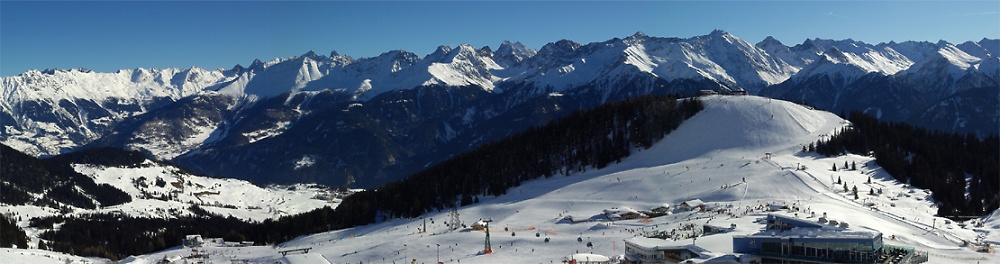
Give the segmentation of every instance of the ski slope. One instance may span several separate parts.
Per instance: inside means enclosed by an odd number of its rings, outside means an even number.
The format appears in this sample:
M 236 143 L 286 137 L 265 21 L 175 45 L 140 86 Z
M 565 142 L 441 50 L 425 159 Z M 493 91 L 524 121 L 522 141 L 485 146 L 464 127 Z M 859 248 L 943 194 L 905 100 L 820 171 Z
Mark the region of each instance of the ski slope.
M 242 254 L 226 247 L 207 247 L 201 250 L 225 262 L 233 259 L 266 262 L 284 261 L 278 251 L 305 248 L 332 263 L 411 263 L 433 263 L 439 258 L 444 263 L 558 263 L 571 254 L 590 253 L 617 258 L 624 253 L 624 240 L 649 232 L 670 231 L 691 235 L 683 226 L 709 224 L 736 228 L 728 233 L 706 235 L 693 239 L 661 240 L 663 244 L 680 246 L 694 244 L 706 250 L 696 262 L 739 259 L 732 251 L 732 235 L 757 233 L 764 226 L 756 220 L 765 216 L 768 205 L 790 207 L 779 211 L 812 221 L 825 213 L 831 219 L 850 223 L 850 230 L 875 230 L 883 233 L 886 244 L 912 247 L 929 253 L 931 263 L 998 263 L 1000 259 L 996 254 L 977 253 L 961 244 L 963 240 L 974 240 L 980 233 L 995 241 L 1000 227 L 995 212 L 984 227 L 961 226 L 933 216 L 936 211 L 929 192 L 897 182 L 877 166 L 871 157 L 853 155 L 826 157 L 800 152 L 803 146 L 850 124 L 831 113 L 812 110 L 792 103 L 753 96 L 703 96 L 706 108 L 650 149 L 639 151 L 618 164 L 569 176 L 529 181 L 499 197 L 480 197 L 480 203 L 459 208 L 460 218 L 467 226 L 483 218 L 490 218 L 492 254 L 483 254 L 485 232 L 469 229 L 449 230 L 445 224 L 448 212 L 434 212 L 417 219 L 398 219 L 370 225 L 300 237 L 275 247 L 254 247 L 243 249 Z M 664 204 L 671 204 L 671 214 L 646 220 L 607 221 L 602 212 L 607 208 L 649 210 Z M 190 249 L 181 248 L 127 259 L 124 263 L 155 263 L 166 256 L 190 254 Z M 714 212 L 690 212 L 678 209 L 678 204 L 694 198 L 702 200 Z M 856 186 L 860 197 L 856 200 L 836 182 L 838 178 L 852 187 Z M 832 163 L 842 168 L 844 161 L 857 164 L 857 170 L 831 170 Z M 871 188 L 882 188 L 882 194 L 868 195 Z M 590 221 L 574 222 L 563 220 L 566 216 Z

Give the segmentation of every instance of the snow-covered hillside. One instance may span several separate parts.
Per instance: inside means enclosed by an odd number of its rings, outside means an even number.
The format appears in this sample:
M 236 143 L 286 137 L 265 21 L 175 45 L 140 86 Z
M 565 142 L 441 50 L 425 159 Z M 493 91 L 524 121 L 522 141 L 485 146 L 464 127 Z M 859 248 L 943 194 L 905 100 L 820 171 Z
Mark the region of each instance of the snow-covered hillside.
M 91 264 L 107 264 L 114 263 L 106 259 L 80 257 L 63 253 L 34 249 L 18 249 L 4 248 L 0 250 L 0 257 L 2 257 L 4 263 L 21 264 L 64 264 L 68 263 Z
M 342 195 L 323 186 L 301 184 L 297 185 L 260 187 L 249 182 L 235 179 L 213 178 L 191 175 L 181 171 L 175 167 L 167 166 L 149 161 L 136 168 L 124 168 L 76 164 L 75 170 L 94 179 L 97 184 L 107 183 L 122 190 L 133 198 L 132 202 L 121 205 L 101 208 L 97 212 L 120 212 L 128 215 L 167 218 L 192 214 L 188 210 L 194 204 L 211 213 L 247 220 L 261 221 L 301 213 L 326 206 L 336 207 Z
M 419 219 L 398 219 L 370 225 L 301 237 L 283 244 L 273 250 L 247 249 L 246 253 L 226 247 L 206 247 L 201 250 L 223 261 L 231 259 L 272 262 L 282 258 L 276 251 L 311 248 L 309 256 L 337 263 L 409 263 L 411 258 L 420 263 L 432 263 L 439 257 L 445 263 L 555 263 L 572 254 L 585 252 L 609 256 L 624 255 L 624 240 L 658 232 L 677 232 L 680 238 L 676 240 L 651 240 L 666 245 L 696 245 L 706 250 L 697 261 L 734 259 L 732 235 L 757 233 L 764 226 L 759 221 L 773 206 L 779 213 L 813 222 L 824 213 L 828 218 L 851 223 L 849 229 L 883 232 L 886 244 L 909 246 L 928 253 L 931 263 L 987 263 L 1000 261 L 1000 255 L 976 252 L 962 243 L 982 236 L 992 243 L 997 244 L 996 213 L 981 227 L 956 223 L 933 216 L 937 209 L 928 192 L 896 181 L 877 166 L 871 157 L 855 155 L 826 157 L 800 152 L 803 146 L 850 124 L 835 115 L 783 101 L 751 96 L 704 96 L 706 108 L 648 150 L 638 152 L 618 164 L 566 177 L 555 177 L 527 182 L 499 197 L 482 197 L 480 203 L 459 208 L 460 219 L 466 226 L 485 218 L 491 219 L 492 254 L 483 255 L 484 232 L 466 228 L 450 231 L 444 222 L 448 220 L 447 212 L 430 213 Z M 647 211 L 665 204 L 671 207 L 670 214 L 644 220 L 608 221 L 603 212 L 607 209 Z M 190 249 L 175 249 L 128 259 L 127 263 L 153 263 L 167 256 L 190 255 Z M 736 228 L 726 233 L 699 236 L 697 240 L 683 238 L 699 232 L 702 224 Z M 709 210 L 690 212 L 678 208 L 681 203 L 692 199 L 701 199 Z M 844 189 L 838 180 L 858 189 L 859 199 Z M 856 164 L 857 170 L 842 168 L 845 163 Z M 841 170 L 830 170 L 834 163 Z M 421 231 L 426 220 L 426 233 Z

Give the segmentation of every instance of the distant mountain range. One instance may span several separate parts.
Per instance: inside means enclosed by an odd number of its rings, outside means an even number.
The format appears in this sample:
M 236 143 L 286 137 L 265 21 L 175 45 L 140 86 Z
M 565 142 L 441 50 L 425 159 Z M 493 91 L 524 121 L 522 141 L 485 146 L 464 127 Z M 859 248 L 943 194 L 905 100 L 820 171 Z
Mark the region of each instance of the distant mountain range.
M 32 71 L 2 79 L 3 98 L 0 102 L 0 142 L 34 156 L 54 155 L 82 148 L 109 146 L 139 150 L 159 160 L 172 162 L 199 173 L 250 180 L 259 183 L 291 183 L 312 182 L 374 188 L 452 156 L 581 109 L 643 94 L 696 94 L 699 90 L 740 91 L 803 103 L 834 112 L 861 110 L 886 120 L 901 121 L 945 131 L 980 135 L 997 134 L 1000 122 L 1000 40 L 985 39 L 958 44 L 908 41 L 872 44 L 851 40 L 810 39 L 790 47 L 770 37 L 754 45 L 719 29 L 707 35 L 684 39 L 651 37 L 641 34 L 583 45 L 564 39 L 533 50 L 519 43 L 503 42 L 499 47 L 443 46 L 425 57 L 397 49 L 372 58 L 353 58 L 333 52 L 327 57 L 311 51 L 300 56 L 218 70 L 192 69 L 139 69 L 100 73 L 83 69 Z

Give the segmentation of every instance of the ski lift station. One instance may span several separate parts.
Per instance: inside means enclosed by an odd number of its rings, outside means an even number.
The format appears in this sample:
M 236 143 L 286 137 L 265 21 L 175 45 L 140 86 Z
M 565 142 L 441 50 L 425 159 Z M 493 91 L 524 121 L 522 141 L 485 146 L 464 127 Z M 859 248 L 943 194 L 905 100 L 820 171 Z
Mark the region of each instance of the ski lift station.
M 926 254 L 921 252 L 915 252 L 913 248 L 908 248 L 883 245 L 881 232 L 862 230 L 847 231 L 845 227 L 820 223 L 777 214 L 768 214 L 766 219 L 767 223 L 765 230 L 751 235 L 738 235 L 733 237 L 733 252 L 753 255 L 754 260 L 760 263 L 885 263 L 919 263 L 927 261 Z
M 624 262 L 629 264 L 636 263 L 680 263 L 684 261 L 695 259 L 699 262 L 703 262 L 716 257 L 705 249 L 695 245 L 690 244 L 686 241 L 677 241 L 643 237 L 634 237 L 625 240 L 626 253 Z

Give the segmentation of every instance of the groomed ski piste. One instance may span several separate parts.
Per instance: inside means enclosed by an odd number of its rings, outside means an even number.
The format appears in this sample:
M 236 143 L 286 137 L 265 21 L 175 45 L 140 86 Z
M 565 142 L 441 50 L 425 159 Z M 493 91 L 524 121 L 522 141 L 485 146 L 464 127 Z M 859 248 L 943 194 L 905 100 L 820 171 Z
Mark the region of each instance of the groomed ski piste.
M 759 219 L 772 212 L 815 222 L 823 214 L 827 219 L 850 223 L 847 231 L 876 231 L 882 233 L 885 244 L 909 247 L 926 252 L 930 263 L 1000 263 L 1000 258 L 994 253 L 979 253 L 978 247 L 964 246 L 965 241 L 983 240 L 993 244 L 1000 243 L 1000 217 L 995 211 L 991 216 L 960 223 L 934 216 L 937 209 L 929 192 L 898 182 L 876 165 L 873 158 L 855 154 L 833 157 L 801 152 L 802 147 L 850 124 L 834 114 L 810 109 L 793 103 L 754 96 L 702 96 L 707 107 L 651 148 L 639 151 L 617 164 L 576 174 L 529 181 L 499 197 L 480 197 L 480 203 L 458 208 L 459 217 L 467 227 L 482 219 L 490 219 L 491 254 L 484 254 L 485 232 L 469 228 L 452 230 L 445 224 L 449 211 L 426 213 L 423 218 L 399 219 L 353 228 L 304 236 L 273 246 L 230 247 L 211 243 L 195 249 L 182 247 L 125 259 L 122 263 L 146 264 L 168 259 L 181 264 L 195 252 L 202 257 L 196 260 L 212 263 L 250 262 L 255 263 L 413 263 L 502 263 L 562 263 L 569 255 L 587 253 L 618 259 L 625 255 L 625 240 L 661 232 L 674 233 L 676 238 L 647 240 L 665 246 L 695 245 L 701 257 L 688 260 L 695 263 L 706 262 L 749 260 L 733 251 L 733 236 L 754 234 L 765 228 Z M 610 221 L 603 212 L 629 210 L 646 211 L 669 204 L 668 215 L 642 219 Z M 683 211 L 680 204 L 695 199 L 702 200 L 707 210 Z M 705 224 L 732 229 L 722 233 L 699 235 Z M 835 182 L 838 178 L 858 191 L 859 199 Z M 26 263 L 62 263 L 58 257 L 49 262 L 24 259 Z M 857 164 L 857 170 L 842 170 L 844 162 Z M 881 194 L 869 195 L 871 188 L 883 190 Z M 19 256 L 8 250 L 3 256 Z M 836 163 L 839 171 L 830 170 Z

